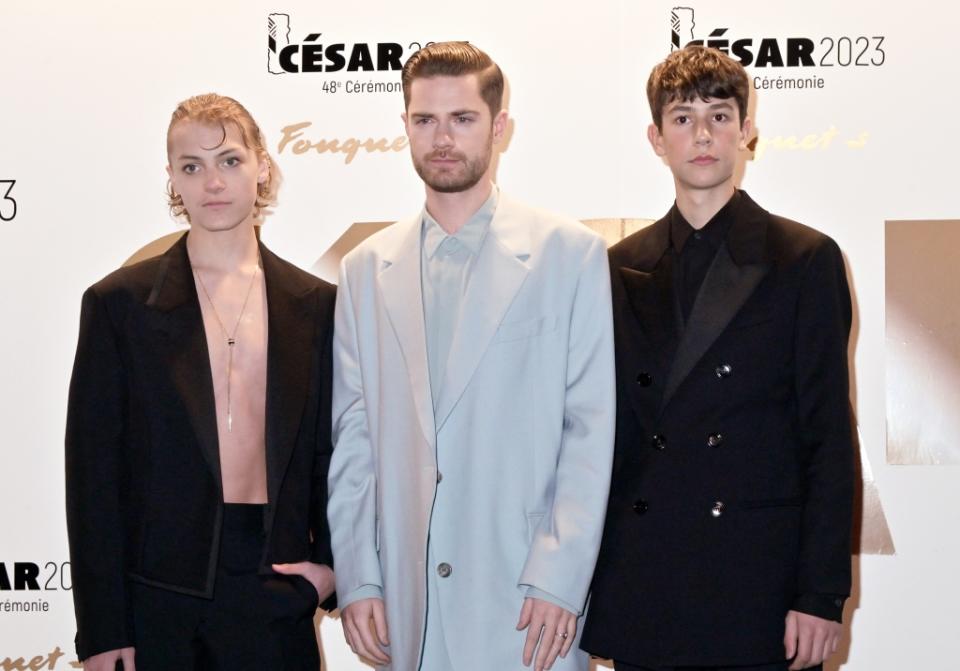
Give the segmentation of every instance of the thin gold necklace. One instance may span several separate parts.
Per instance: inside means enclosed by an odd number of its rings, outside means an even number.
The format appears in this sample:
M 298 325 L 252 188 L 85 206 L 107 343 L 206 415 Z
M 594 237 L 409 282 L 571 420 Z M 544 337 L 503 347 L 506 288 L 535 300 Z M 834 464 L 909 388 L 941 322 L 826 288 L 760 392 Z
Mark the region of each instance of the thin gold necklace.
M 232 433 L 232 415 L 231 386 L 233 351 L 236 344 L 236 335 L 250 296 L 256 278 L 260 269 L 261 261 L 258 249 L 258 261 L 246 293 L 239 315 L 231 333 L 228 333 L 197 269 L 192 268 L 203 293 L 209 304 L 223 336 L 227 340 L 228 352 L 227 387 L 226 391 L 227 401 L 227 422 L 228 432 Z

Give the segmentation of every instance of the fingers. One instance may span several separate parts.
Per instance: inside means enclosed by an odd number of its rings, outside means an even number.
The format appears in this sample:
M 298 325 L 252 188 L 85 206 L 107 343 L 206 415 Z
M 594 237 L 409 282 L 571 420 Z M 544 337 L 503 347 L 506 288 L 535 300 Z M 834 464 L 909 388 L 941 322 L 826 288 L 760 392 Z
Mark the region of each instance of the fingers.
M 373 604 L 373 620 L 376 633 L 380 643 L 384 646 L 389 646 L 389 641 L 388 632 L 383 602 L 379 600 L 375 600 Z
M 565 631 L 567 635 L 564 640 L 560 654 L 561 658 L 565 658 L 572 646 L 576 637 L 577 625 L 577 620 L 576 615 L 570 613 L 566 620 L 565 627 Z
M 528 598 L 524 603 L 518 628 L 528 627 L 523 652 L 523 664 L 528 667 L 533 663 L 535 671 L 545 671 L 552 667 L 558 655 L 565 654 L 570 649 L 576 629 L 576 618 L 574 614 L 554 604 L 535 598 Z
M 792 611 L 787 614 L 785 622 L 784 647 L 785 647 L 785 659 L 789 660 L 795 657 L 797 650 L 798 624 L 796 614 Z
M 533 615 L 529 619 L 529 625 L 523 650 L 523 657 L 522 659 L 524 666 L 530 666 L 533 659 L 533 655 L 540 637 L 542 626 L 542 622 L 537 616 Z
M 124 671 L 135 671 L 135 648 L 126 648 L 121 650 L 121 654 L 120 655 Z
M 273 570 L 280 574 L 289 575 L 304 575 L 306 571 L 305 572 L 307 562 L 299 562 L 297 563 L 291 563 L 273 564 L 272 566 Z
M 828 637 L 825 641 L 822 650 L 820 659 L 820 663 L 824 662 L 834 651 L 836 647 L 837 643 L 836 639 L 832 639 Z
M 378 610 L 377 605 L 379 603 L 379 617 L 383 620 L 382 624 L 384 639 L 386 632 L 386 626 L 383 611 L 382 601 L 378 599 L 371 599 L 356 602 L 347 606 L 342 615 L 344 630 L 348 643 L 355 654 L 383 665 L 389 664 L 390 658 L 385 654 L 377 643 L 374 633 L 375 622 L 372 622 Z
M 811 659 L 814 648 L 814 632 L 812 628 L 798 623 L 797 650 L 796 655 L 790 667 L 791 670 L 796 671 L 806 668 L 811 665 Z
M 565 632 L 561 627 L 561 623 L 553 618 L 549 618 L 545 624 L 537 653 L 535 667 L 535 671 L 542 671 L 550 669 L 560 651 L 564 640 L 562 636 Z
M 532 612 L 533 601 L 528 598 L 524 600 L 520 615 L 516 628 L 517 630 L 521 630 L 529 625 Z

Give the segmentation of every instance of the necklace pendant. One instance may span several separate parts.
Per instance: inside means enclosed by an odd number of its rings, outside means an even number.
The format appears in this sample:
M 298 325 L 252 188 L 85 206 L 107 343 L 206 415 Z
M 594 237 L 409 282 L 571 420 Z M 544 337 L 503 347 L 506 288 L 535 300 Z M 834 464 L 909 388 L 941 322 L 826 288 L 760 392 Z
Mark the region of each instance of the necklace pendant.
M 227 419 L 228 432 L 232 433 L 232 413 L 228 410 Z
M 228 338 L 227 341 L 228 346 L 234 346 L 236 341 L 235 338 Z

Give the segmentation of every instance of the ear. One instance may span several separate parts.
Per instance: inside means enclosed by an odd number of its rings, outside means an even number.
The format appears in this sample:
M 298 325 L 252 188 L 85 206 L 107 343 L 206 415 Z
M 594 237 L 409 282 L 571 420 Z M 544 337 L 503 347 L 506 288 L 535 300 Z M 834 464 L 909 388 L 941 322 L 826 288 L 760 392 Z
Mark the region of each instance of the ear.
M 408 137 L 409 137 L 408 115 L 406 111 L 400 114 L 403 123 L 405 132 Z
M 663 138 L 659 128 L 657 127 L 655 123 L 651 123 L 648 127 L 647 132 L 647 138 L 656 154 L 661 157 L 665 155 L 666 151 L 663 145 Z
M 492 123 L 493 133 L 493 140 L 495 144 L 502 139 L 507 127 L 509 116 L 507 110 L 500 110 L 494 118 Z
M 747 150 L 747 144 L 752 137 L 753 129 L 752 121 L 750 117 L 746 117 L 741 127 L 739 147 L 741 151 Z
M 270 176 L 270 161 L 268 157 L 264 155 L 258 159 L 258 173 L 257 180 L 258 184 L 263 184 L 267 182 Z

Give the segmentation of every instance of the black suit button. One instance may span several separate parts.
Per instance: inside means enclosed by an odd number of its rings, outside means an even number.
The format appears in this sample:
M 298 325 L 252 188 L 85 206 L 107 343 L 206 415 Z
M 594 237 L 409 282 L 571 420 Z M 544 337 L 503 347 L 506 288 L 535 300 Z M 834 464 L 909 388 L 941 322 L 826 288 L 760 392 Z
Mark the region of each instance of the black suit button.
M 724 502 L 718 501 L 714 503 L 711 509 L 711 514 L 714 518 L 719 517 L 723 514 L 725 507 Z
M 639 515 L 642 515 L 647 512 L 648 508 L 648 502 L 643 499 L 638 499 L 632 506 L 635 513 Z
M 660 434 L 655 434 L 651 440 L 651 447 L 658 450 L 662 450 L 665 449 L 667 441 L 666 437 Z
M 649 373 L 645 372 L 640 372 L 636 378 L 636 383 L 643 387 L 649 387 L 652 383 L 652 377 Z
M 720 365 L 715 368 L 715 373 L 717 377 L 721 379 L 728 377 L 732 374 L 732 365 L 724 363 Z
M 713 433 L 708 436 L 707 443 L 708 447 L 718 447 L 722 444 L 723 440 L 722 434 L 718 433 Z

